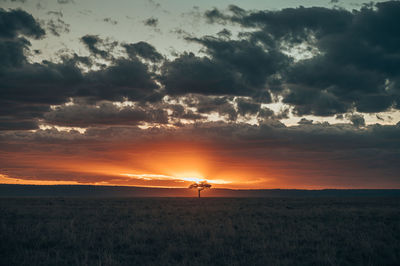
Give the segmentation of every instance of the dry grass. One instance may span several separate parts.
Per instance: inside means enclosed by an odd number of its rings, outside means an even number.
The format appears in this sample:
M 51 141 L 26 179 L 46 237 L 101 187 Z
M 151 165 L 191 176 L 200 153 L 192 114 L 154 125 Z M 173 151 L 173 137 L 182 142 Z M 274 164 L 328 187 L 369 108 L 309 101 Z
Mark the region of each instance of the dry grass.
M 204 198 L 200 199 L 182 198 L 134 199 L 0 199 L 0 265 L 400 265 L 400 202 L 398 198 L 388 199 L 377 198 L 373 199 L 323 199 L 319 198 L 309 199 L 248 199 Z

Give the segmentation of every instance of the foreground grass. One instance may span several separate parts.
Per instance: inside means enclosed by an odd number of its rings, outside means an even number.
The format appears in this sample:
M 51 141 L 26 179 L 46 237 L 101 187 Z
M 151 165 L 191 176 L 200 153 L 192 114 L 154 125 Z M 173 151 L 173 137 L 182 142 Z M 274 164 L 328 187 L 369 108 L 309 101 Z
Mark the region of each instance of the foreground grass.
M 199 199 L 177 198 L 134 199 L 0 199 L 0 265 L 400 265 L 400 199 L 362 199 L 278 199 L 274 198 L 254 199 L 203 198 Z

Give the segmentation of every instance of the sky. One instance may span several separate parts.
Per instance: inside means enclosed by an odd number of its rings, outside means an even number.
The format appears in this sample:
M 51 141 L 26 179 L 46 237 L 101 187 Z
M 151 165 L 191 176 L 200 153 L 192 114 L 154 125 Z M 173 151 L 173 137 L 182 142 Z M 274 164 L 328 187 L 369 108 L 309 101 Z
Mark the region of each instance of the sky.
M 188 187 L 191 183 L 205 180 L 215 187 L 253 189 L 285 188 L 312 189 L 335 188 L 400 188 L 400 27 L 400 1 L 394 1 L 269 1 L 192 1 L 120 0 L 116 1 L 72 0 L 0 0 L 0 183 L 21 184 L 79 184 L 166 187 Z

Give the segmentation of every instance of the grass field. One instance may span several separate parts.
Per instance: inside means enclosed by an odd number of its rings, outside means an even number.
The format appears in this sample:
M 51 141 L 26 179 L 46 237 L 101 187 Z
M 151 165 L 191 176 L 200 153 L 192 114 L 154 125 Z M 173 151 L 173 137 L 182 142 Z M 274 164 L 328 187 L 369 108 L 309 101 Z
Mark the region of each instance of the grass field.
M 66 199 L 35 198 L 31 199 L 0 199 L 0 265 L 400 265 L 400 198 L 338 198 L 334 199 L 318 198 L 265 198 L 261 199 L 195 198 L 143 198 L 121 199 Z

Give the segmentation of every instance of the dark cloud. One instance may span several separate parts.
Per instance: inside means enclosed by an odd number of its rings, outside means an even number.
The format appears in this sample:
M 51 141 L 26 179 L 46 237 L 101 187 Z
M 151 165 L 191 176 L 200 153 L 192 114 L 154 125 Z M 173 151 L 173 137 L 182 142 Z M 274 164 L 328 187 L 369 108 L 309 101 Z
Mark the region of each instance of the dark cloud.
M 152 6 L 156 8 L 160 8 L 161 6 L 161 4 L 156 2 L 153 0 L 148 0 L 148 1 Z
M 386 120 L 385 119 L 381 117 L 381 116 L 377 114 L 376 117 L 378 120 L 382 121 Z
M 82 37 L 81 36 L 81 40 L 89 50 L 91 52 L 96 55 L 100 55 L 102 57 L 108 57 L 108 53 L 105 51 L 101 50 L 96 46 L 103 41 L 98 37 L 100 36 L 94 35 L 86 35 Z
M 7 2 L 8 1 L 13 2 L 17 2 L 24 3 L 27 1 L 25 0 L 0 0 L 3 2 Z
M 231 5 L 229 14 L 215 9 L 211 10 L 205 13 L 206 18 L 212 23 L 237 23 L 247 28 L 254 28 L 259 30 L 240 34 L 250 40 L 261 42 L 268 46 L 275 46 L 282 50 L 301 44 L 316 48 L 318 52 L 312 58 L 293 63 L 283 71 L 283 79 L 289 89 L 289 94 L 285 91 L 284 102 L 293 105 L 298 115 L 311 114 L 324 116 L 347 112 L 355 109 L 360 112 L 379 112 L 387 110 L 391 107 L 396 105 L 399 98 L 398 82 L 400 73 L 400 43 L 398 27 L 392 26 L 400 23 L 400 1 L 390 1 L 364 6 L 360 11 L 349 11 L 344 9 L 315 7 L 307 8 L 303 7 L 286 9 L 275 11 L 247 11 Z
M 57 3 L 60 4 L 65 4 L 74 3 L 74 0 L 57 0 Z
M 140 130 L 128 127 L 118 132 L 118 128 L 89 128 L 87 133 L 74 135 L 77 139 L 79 135 L 84 138 L 92 137 L 101 142 L 105 132 L 112 131 L 114 135 L 112 140 L 128 139 L 135 140 L 139 142 L 146 138 L 155 139 L 172 138 L 171 141 L 176 140 L 206 140 L 225 145 L 233 145 L 229 148 L 261 147 L 265 148 L 290 149 L 302 151 L 324 151 L 328 152 L 341 151 L 346 152 L 354 148 L 362 150 L 367 149 L 397 150 L 400 146 L 400 122 L 396 125 L 368 125 L 360 129 L 351 124 L 336 124 L 332 125 L 326 122 L 322 123 L 302 123 L 297 126 L 286 126 L 278 121 L 271 120 L 261 125 L 251 125 L 243 123 L 208 122 L 199 123 L 195 125 L 186 125 L 182 128 L 150 128 L 146 130 Z M 38 131 L 37 133 L 33 132 L 18 133 L 14 132 L 2 133 L 1 139 L 25 140 L 29 141 L 34 139 L 37 135 L 49 131 Z M 65 133 L 60 131 L 56 131 L 49 135 L 48 140 L 52 140 L 65 137 L 59 137 Z M 80 105 L 60 107 L 59 111 L 67 107 L 65 110 L 76 112 L 75 108 L 85 108 Z
M 400 2 L 393 1 L 370 5 L 354 11 L 339 9 L 299 7 L 274 11 L 247 11 L 232 5 L 227 13 L 214 9 L 204 14 L 210 23 L 239 24 L 241 32 L 234 39 L 231 32 L 225 29 L 213 36 L 185 36 L 186 41 L 201 45 L 199 53 L 177 53 L 175 58 L 166 59 L 150 43 L 142 42 L 122 45 L 95 35 L 85 35 L 80 39 L 90 52 L 90 56 L 82 56 L 70 50 L 55 62 L 45 61 L 34 63 L 27 56 L 32 53 L 29 38 L 41 39 L 46 33 L 31 15 L 21 10 L 0 10 L 0 155 L 2 165 L 11 175 L 24 177 L 24 160 L 12 161 L 19 156 L 38 157 L 48 152 L 51 156 L 75 155 L 79 159 L 107 156 L 114 159 L 119 150 L 113 150 L 115 146 L 129 151 L 126 161 L 133 162 L 151 149 L 134 150 L 141 145 L 163 143 L 182 144 L 173 147 L 197 145 L 207 150 L 209 163 L 215 165 L 215 169 L 244 170 L 257 169 L 259 176 L 269 175 L 299 186 L 318 183 L 341 187 L 359 185 L 399 184 L 400 123 L 393 125 L 366 125 L 363 113 L 372 113 L 400 107 L 400 36 L 399 32 Z M 288 117 L 290 109 L 297 115 L 335 116 L 340 124 L 319 123 L 305 118 L 297 118 L 297 126 L 287 126 L 278 120 Z M 39 125 L 78 127 L 88 128 L 85 132 L 38 129 Z M 293 50 L 299 45 L 305 46 L 311 54 L 309 58 L 297 58 Z M 288 105 L 276 112 L 263 105 L 280 99 Z M 37 176 L 50 174 L 40 164 L 36 164 Z M 113 49 L 117 47 L 125 49 L 127 56 L 122 57 Z M 259 122 L 255 124 L 240 122 L 248 118 Z M 111 101 L 131 102 L 120 107 Z M 216 118 L 217 122 L 207 121 L 208 116 Z M 148 129 L 140 129 L 139 125 L 147 125 Z M 59 18 L 61 14 L 51 13 Z
M 262 122 L 266 120 L 271 120 L 269 119 L 274 118 L 274 111 L 268 108 L 263 108 L 259 110 L 257 117 L 260 123 L 264 123 Z
M 0 9 L 0 16 L 1 20 L 0 25 L 0 38 L 4 38 L 13 39 L 17 38 L 19 34 L 20 34 L 37 39 L 41 38 L 45 35 L 45 31 L 41 27 L 39 23 L 28 13 L 22 10 L 11 10 L 7 11 L 1 8 Z
M 153 62 L 158 62 L 162 60 L 163 56 L 159 53 L 157 51 L 154 47 L 146 42 L 141 41 L 136 43 L 130 44 L 123 44 L 123 46 L 126 50 L 127 54 L 132 58 L 141 57 L 141 58 L 149 60 Z
M 91 71 L 85 74 L 77 67 L 76 63 L 81 63 L 85 65 L 91 65 L 90 59 L 86 57 L 81 57 L 74 54 L 71 58 L 66 58 L 62 63 L 56 64 L 49 62 L 44 62 L 41 64 L 27 64 L 22 67 L 7 70 L 6 75 L 0 78 L 0 107 L 1 113 L 5 115 L 24 120 L 31 118 L 32 120 L 43 117 L 44 112 L 48 111 L 51 105 L 56 105 L 66 103 L 70 97 L 85 98 L 92 101 L 107 100 L 113 100 L 122 101 L 126 99 L 137 101 L 157 101 L 163 96 L 158 96 L 156 92 L 158 87 L 151 76 L 146 65 L 139 61 L 127 60 L 116 60 L 115 63 L 105 69 L 96 71 Z M 6 110 L 9 114 L 5 113 Z
M 113 58 L 111 51 L 118 45 L 118 42 L 114 41 L 105 40 L 101 38 L 97 35 L 86 35 L 80 38 L 81 41 L 88 49 L 93 55 L 102 57 L 104 59 L 109 59 Z
M 80 56 L 75 53 L 61 56 L 61 61 L 57 63 L 46 61 L 39 63 L 29 63 L 25 54 L 30 52 L 30 42 L 24 37 L 41 38 L 45 32 L 35 20 L 24 11 L 16 10 L 5 11 L 0 9 L 0 16 L 7 24 L 0 24 L 0 63 L 0 126 L 1 130 L 30 129 L 37 128 L 38 121 L 43 118 L 44 114 L 50 111 L 50 105 L 59 105 L 67 102 L 71 98 L 85 98 L 92 101 L 111 100 L 157 101 L 163 96 L 156 93 L 158 87 L 147 65 L 136 59 L 127 60 L 123 59 L 114 59 L 110 51 L 117 43 L 101 39 L 97 36 L 87 35 L 81 39 L 92 53 L 101 57 L 114 60 L 106 67 L 96 71 L 83 72 L 79 66 L 91 67 L 94 62 L 90 57 Z
M 306 115 L 311 114 L 319 116 L 330 116 L 339 113 L 343 113 L 347 111 L 351 106 L 348 104 L 341 102 L 334 94 L 324 91 L 316 90 L 308 87 L 292 85 L 290 87 L 290 92 L 284 97 L 283 102 L 291 105 L 295 106 L 294 113 L 298 116 Z
M 30 101 L 25 93 L 32 88 L 31 84 L 20 89 L 17 82 L 22 82 L 17 78 L 19 70 L 28 66 L 28 61 L 25 54 L 29 52 L 31 44 L 27 38 L 31 38 L 38 39 L 44 36 L 45 32 L 37 21 L 29 14 L 21 10 L 12 10 L 6 11 L 0 8 L 0 130 L 19 130 L 36 129 L 38 126 L 35 117 L 39 115 L 49 107 L 38 101 Z M 33 94 L 31 97 L 35 97 L 39 91 L 32 90 Z M 23 103 L 25 99 L 29 103 Z
M 196 108 L 196 111 L 201 114 L 210 114 L 214 112 L 222 116 L 226 116 L 228 120 L 232 121 L 236 120 L 237 116 L 237 112 L 233 104 L 233 97 L 225 97 L 227 96 L 219 97 L 213 97 L 201 95 L 195 95 L 191 94 L 186 96 L 184 102 L 187 105 L 192 108 Z
M 231 31 L 229 31 L 229 30 L 225 28 L 226 29 L 224 29 L 217 33 L 217 34 L 219 37 L 230 38 L 232 35 Z
M 60 36 L 63 33 L 69 33 L 70 31 L 70 25 L 68 24 L 62 19 L 63 15 L 62 11 L 48 11 L 47 14 L 55 17 L 57 17 L 53 19 L 53 18 L 47 21 L 46 24 L 47 27 L 50 32 L 51 33 L 56 36 Z
M 208 23 L 217 23 L 226 24 L 227 21 L 230 20 L 230 17 L 217 9 L 218 8 L 214 8 L 211 10 L 207 10 L 204 14 L 205 18 L 206 18 Z
M 76 65 L 77 61 L 84 64 L 90 64 L 90 59 L 86 57 L 82 57 L 75 55 L 58 64 L 47 62 L 40 64 L 34 64 L 8 71 L 7 76 L 0 78 L 1 94 L 2 98 L 8 100 L 28 103 L 47 104 L 61 104 L 67 101 L 68 97 L 86 97 L 97 100 L 122 100 L 125 98 L 133 100 L 141 100 L 152 95 L 158 87 L 152 78 L 147 66 L 139 61 L 121 59 L 116 61 L 108 67 L 104 69 L 96 71 L 91 71 L 84 74 Z
M 191 110 L 187 110 L 183 105 L 177 104 L 172 104 L 165 106 L 173 111 L 171 115 L 172 118 L 184 119 L 189 120 L 198 120 L 205 119 L 205 116 Z
M 63 15 L 62 11 L 48 11 L 47 14 L 49 15 L 53 15 L 59 17 L 63 17 Z
M 1 95 L 3 99 L 5 99 L 29 103 L 39 103 L 55 104 L 65 102 L 66 98 L 74 95 L 74 86 L 83 81 L 83 76 L 79 68 L 74 65 L 67 63 L 63 63 L 57 64 L 49 62 L 45 62 L 42 64 L 28 64 L 23 67 L 6 71 L 8 74 L 0 79 Z
M 159 147 L 158 143 L 170 143 L 180 152 L 177 143 L 200 145 L 210 153 L 207 163 L 217 168 L 236 172 L 240 169 L 252 172 L 255 176 L 268 173 L 268 178 L 275 178 L 277 182 L 290 184 L 295 187 L 307 184 L 329 187 L 386 187 L 399 185 L 398 174 L 399 169 L 400 125 L 385 126 L 371 125 L 361 129 L 349 124 L 309 123 L 287 127 L 276 121 L 266 121 L 261 126 L 216 122 L 200 123 L 193 125 L 182 125 L 178 128 L 151 128 L 143 130 L 136 127 L 104 127 L 90 128 L 83 134 L 73 131 L 69 133 L 52 129 L 29 132 L 8 132 L 0 133 L 0 151 L 23 155 L 35 154 L 35 158 L 43 158 L 57 154 L 58 158 L 65 158 L 73 154 L 74 158 L 100 161 L 109 158 L 118 159 L 121 164 L 127 162 L 131 168 L 137 166 L 132 158 L 154 155 L 154 149 L 139 149 L 140 145 Z M 24 178 L 24 160 L 13 161 L 11 156 L 3 159 L 2 169 L 12 175 L 19 171 L 19 176 Z M 41 164 L 36 164 L 38 172 Z M 14 145 L 4 145 L 11 142 Z M 51 148 L 51 154 L 46 152 Z M 254 172 L 256 168 L 260 172 Z
M 302 7 L 296 8 L 288 8 L 277 11 L 264 11 L 234 13 L 232 20 L 235 22 L 247 27 L 259 27 L 270 34 L 275 38 L 289 42 L 289 44 L 300 43 L 314 36 L 318 38 L 330 34 L 338 33 L 343 31 L 348 27 L 352 20 L 352 14 L 348 11 L 340 9 L 332 9 L 320 7 L 312 7 L 308 8 Z
M 277 77 L 290 63 L 290 59 L 280 51 L 270 46 L 263 46 L 252 40 L 228 40 L 205 36 L 204 38 L 187 38 L 187 40 L 201 44 L 206 48 L 205 52 L 210 56 L 213 62 L 220 65 L 226 69 L 230 70 L 231 75 L 235 76 L 242 88 L 239 86 L 231 88 L 232 91 L 236 91 L 236 95 L 249 95 L 260 94 L 260 91 L 265 93 L 267 97 L 264 101 L 269 101 L 270 97 L 266 90 L 276 85 Z
M 245 90 L 245 86 L 240 79 L 236 77 L 235 73 L 226 68 L 222 63 L 214 61 L 206 57 L 200 57 L 196 56 L 192 53 L 185 53 L 176 59 L 170 62 L 166 62 L 163 66 L 162 70 L 163 72 L 162 81 L 168 93 L 172 95 L 175 95 L 191 93 L 197 93 L 207 95 L 242 94 L 240 92 Z
M 232 4 L 229 8 L 230 13 L 225 13 L 215 9 L 205 12 L 205 16 L 210 23 L 224 23 L 228 22 L 241 24 L 242 26 L 252 28 L 260 28 L 265 35 L 260 36 L 271 35 L 268 39 L 273 38 L 281 41 L 285 41 L 289 44 L 301 43 L 305 40 L 309 40 L 315 34 L 319 36 L 331 33 L 339 32 L 345 29 L 352 19 L 352 15 L 349 11 L 338 9 L 332 9 L 320 7 L 316 7 L 306 8 L 301 6 L 297 8 L 288 8 L 276 11 L 246 11 Z
M 317 45 L 324 54 L 299 63 L 289 71 L 288 79 L 290 83 L 301 84 L 318 93 L 326 92 L 331 94 L 341 106 L 336 112 L 341 113 L 355 107 L 358 112 L 377 112 L 384 111 L 392 106 L 398 92 L 387 90 L 387 81 L 400 74 L 396 61 L 400 59 L 400 50 L 393 47 L 393 42 L 400 44 L 396 32 L 391 30 L 393 24 L 399 17 L 396 12 L 400 13 L 400 3 L 389 2 L 376 5 L 376 10 L 363 8 L 360 12 L 354 12 L 351 23 L 344 29 L 333 34 L 328 33 L 321 36 Z M 318 109 L 311 108 L 309 113 L 321 114 Z M 296 93 L 295 87 L 292 93 Z
M 108 102 L 104 102 L 97 105 L 90 105 L 86 103 L 63 106 L 61 106 L 47 113 L 43 117 L 46 123 L 62 126 L 83 127 L 113 125 L 136 125 L 143 122 L 167 124 L 168 122 L 168 117 L 167 112 L 161 109 L 147 108 L 139 106 L 135 107 L 128 106 L 124 107 L 119 107 L 112 103 Z
M 337 115 L 336 115 L 335 119 L 339 120 L 343 120 L 344 118 L 343 114 L 339 114 Z
M 104 18 L 103 21 L 111 24 L 112 25 L 117 25 L 118 23 L 119 22 L 113 19 L 108 17 L 109 18 Z
M 165 86 L 167 92 L 172 95 L 176 94 L 195 93 L 207 95 L 232 95 L 253 96 L 264 94 L 263 102 L 269 102 L 271 98 L 268 91 L 269 87 L 268 81 L 274 81 L 276 75 L 288 62 L 288 57 L 277 51 L 266 51 L 261 47 L 256 44 L 246 41 L 233 41 L 208 37 L 200 39 L 194 38 L 187 38 L 188 40 L 202 44 L 207 48 L 206 52 L 210 57 L 202 57 L 189 53 L 182 54 L 173 61 L 165 63 L 162 68 L 162 76 L 161 80 Z
M 238 111 L 239 114 L 244 116 L 248 114 L 253 115 L 257 114 L 259 111 L 261 107 L 262 106 L 258 103 L 256 103 L 248 99 L 238 98 L 236 100 Z
M 38 125 L 37 121 L 33 120 L 15 120 L 14 118 L 10 119 L 5 119 L 7 118 L 0 117 L 0 131 L 3 130 L 31 130 L 38 129 Z
M 363 116 L 359 114 L 350 114 L 352 115 L 348 115 L 347 117 L 352 123 L 355 127 L 358 127 L 365 126 L 365 120 Z
M 77 95 L 81 96 L 90 97 L 97 99 L 112 100 L 120 101 L 126 98 L 135 101 L 146 100 L 158 100 L 158 96 L 156 95 L 156 91 L 159 87 L 156 83 L 147 65 L 138 60 L 117 59 L 113 64 L 101 70 L 96 71 L 92 71 L 86 74 L 84 83 L 77 89 Z
M 77 65 L 81 64 L 87 67 L 91 67 L 93 64 L 93 59 L 88 56 L 80 56 L 75 53 L 71 54 L 63 55 L 60 56 L 63 62 L 67 64 L 73 65 Z
M 217 36 L 186 37 L 187 41 L 199 44 L 203 47 L 199 55 L 188 53 L 178 54 L 176 58 L 167 61 L 151 44 L 144 42 L 123 45 L 130 59 L 116 58 L 112 51 L 119 44 L 95 35 L 84 35 L 81 40 L 94 57 L 83 57 L 73 53 L 60 63 L 46 62 L 28 65 L 24 52 L 30 45 L 28 40 L 18 36 L 40 38 L 45 33 L 34 27 L 36 22 L 31 16 L 31 23 L 15 22 L 12 31 L 2 30 L 8 37 L 0 44 L 11 56 L 2 57 L 6 66 L 13 66 L 0 81 L 3 86 L 1 92 L 7 100 L 19 106 L 21 101 L 31 104 L 62 104 L 70 98 L 84 98 L 93 102 L 108 100 L 160 101 L 166 94 L 172 97 L 188 96 L 188 104 L 197 111 L 189 116 L 198 117 L 215 112 L 232 121 L 239 115 L 254 115 L 264 119 L 279 119 L 287 117 L 289 109 L 277 114 L 266 108 L 261 108 L 261 104 L 273 102 L 273 97 L 281 96 L 284 103 L 292 106 L 295 114 L 300 116 L 309 114 L 324 116 L 346 113 L 355 109 L 360 112 L 377 112 L 386 110 L 396 103 L 398 96 L 396 56 L 398 49 L 390 41 L 396 43 L 395 30 L 389 29 L 390 37 L 385 33 L 380 35 L 385 41 L 371 35 L 381 27 L 372 31 L 363 25 L 374 19 L 384 25 L 393 20 L 398 4 L 391 2 L 375 5 L 373 9 L 365 7 L 359 11 L 349 11 L 338 9 L 300 7 L 275 11 L 247 11 L 235 6 L 230 6 L 228 14 L 215 10 L 205 13 L 212 22 L 222 21 L 239 24 L 252 31 L 239 33 L 239 39 L 232 40 L 230 31 L 223 29 Z M 284 51 L 298 44 L 314 45 L 319 52 L 309 59 L 295 60 Z M 92 67 L 97 56 L 110 62 L 96 70 L 82 71 L 79 66 Z M 343 40 L 355 44 L 366 43 L 379 48 L 373 53 L 362 45 L 358 52 Z M 375 64 L 369 56 L 366 62 L 362 61 L 368 54 L 380 61 Z M 8 16 L 21 17 L 13 13 L 1 11 Z M 176 109 L 175 114 L 182 117 L 182 112 Z M 157 64 L 148 66 L 149 61 Z M 27 90 L 25 84 L 32 84 Z M 234 101 L 232 96 L 240 96 Z M 370 27 L 379 27 L 370 23 Z
M 17 39 L 7 40 L 0 40 L 0 74 L 6 67 L 14 67 L 23 66 L 21 65 L 26 62 L 25 50 L 29 50 L 31 43 L 26 39 L 22 37 Z
M 313 122 L 313 120 L 309 120 L 305 118 L 303 118 L 297 123 L 300 125 L 311 125 Z
M 70 25 L 64 22 L 62 19 L 58 18 L 56 19 L 50 19 L 47 23 L 47 27 L 52 34 L 56 36 L 60 36 L 63 33 L 69 33 L 70 31 Z
M 152 27 L 157 27 L 158 25 L 158 20 L 159 19 L 155 18 L 151 17 L 153 18 L 149 18 L 143 21 L 144 25 Z

